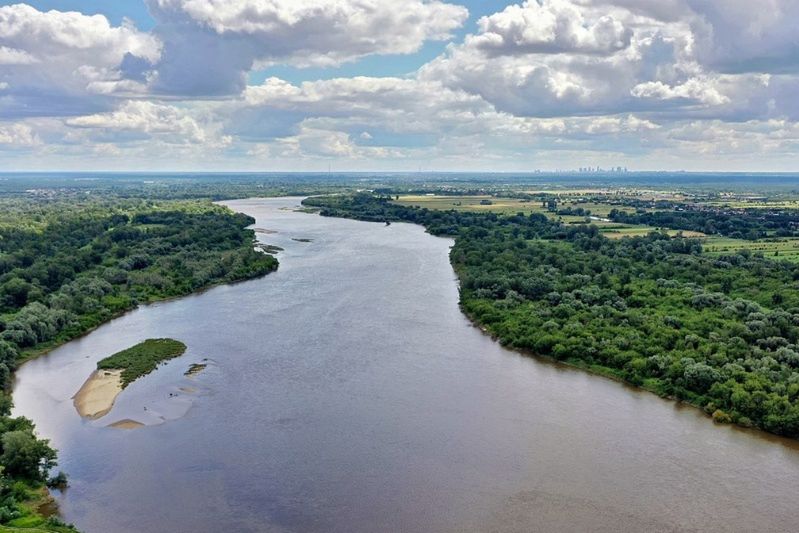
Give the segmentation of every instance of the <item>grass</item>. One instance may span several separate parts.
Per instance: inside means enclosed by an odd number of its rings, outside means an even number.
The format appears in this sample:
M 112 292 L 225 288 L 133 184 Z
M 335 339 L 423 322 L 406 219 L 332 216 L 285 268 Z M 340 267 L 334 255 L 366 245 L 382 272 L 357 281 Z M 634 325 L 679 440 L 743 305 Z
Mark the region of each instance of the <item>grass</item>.
M 514 198 L 503 198 L 486 195 L 468 196 L 406 195 L 393 202 L 398 205 L 422 207 L 435 210 L 453 210 L 469 212 L 492 212 L 504 214 L 514 214 L 521 212 L 527 214 L 534 213 L 547 213 L 539 201 L 525 201 Z M 491 201 L 490 206 L 480 203 Z
M 612 223 L 600 228 L 600 231 L 607 237 L 613 239 L 618 239 L 626 237 L 644 236 L 654 231 L 661 231 L 657 228 L 644 225 L 634 225 L 614 224 Z M 670 229 L 665 232 L 671 236 L 675 236 L 681 233 L 684 237 L 695 238 L 700 238 L 705 236 L 703 233 L 685 230 L 674 230 Z
M 29 533 L 45 532 L 50 533 L 76 533 L 75 529 L 68 526 L 56 518 L 48 518 L 49 512 L 43 512 L 43 508 L 47 507 L 54 511 L 54 502 L 48 491 L 43 485 L 35 486 L 26 483 L 24 490 L 25 496 L 19 507 L 22 515 L 0 526 L 0 533 L 22 532 Z M 17 482 L 18 485 L 24 482 Z
M 11 522 L 7 525 L 0 525 L 0 533 L 76 533 L 77 529 L 51 522 L 46 519 L 39 516 L 31 516 L 18 519 Z
M 542 204 L 541 200 L 524 200 L 516 198 L 502 197 L 496 197 L 489 195 L 446 196 L 442 195 L 403 195 L 393 202 L 396 205 L 422 207 L 435 210 L 452 210 L 468 212 L 493 212 L 499 214 L 515 214 L 521 212 L 525 214 L 538 213 L 554 218 L 559 218 L 557 214 L 549 211 Z M 591 210 L 591 216 L 606 217 L 614 206 L 607 204 L 583 202 L 572 199 L 558 199 L 558 207 L 562 209 L 566 208 Z M 584 223 L 584 217 L 569 217 L 562 218 L 574 219 Z M 599 221 L 592 220 L 592 224 Z
M 183 355 L 186 350 L 186 345 L 179 341 L 171 339 L 148 339 L 132 347 L 112 355 L 98 362 L 97 367 L 105 370 L 119 369 L 123 371 L 121 375 L 123 388 L 139 378 L 155 370 L 159 364 L 167 360 Z
M 703 244 L 705 253 L 712 256 L 718 256 L 730 254 L 743 250 L 748 250 L 753 253 L 761 253 L 766 257 L 771 259 L 795 262 L 799 262 L 799 238 L 773 238 L 750 241 L 719 236 L 712 236 L 704 239 Z
M 775 200 L 771 201 L 749 200 L 720 200 L 718 201 L 703 202 L 706 204 L 705 205 L 717 207 L 744 208 L 775 209 L 799 209 L 799 200 Z

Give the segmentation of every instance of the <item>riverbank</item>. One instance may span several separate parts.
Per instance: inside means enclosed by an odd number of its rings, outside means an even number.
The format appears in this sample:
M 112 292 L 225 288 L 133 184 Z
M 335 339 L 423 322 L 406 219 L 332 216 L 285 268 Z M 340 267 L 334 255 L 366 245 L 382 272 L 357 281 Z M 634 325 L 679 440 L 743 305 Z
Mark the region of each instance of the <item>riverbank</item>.
M 780 436 L 751 425 L 745 425 L 728 421 L 716 420 L 701 404 L 693 403 L 688 399 L 680 398 L 664 392 L 658 383 L 652 381 L 636 384 L 627 380 L 619 370 L 614 368 L 595 364 L 590 364 L 582 360 L 573 358 L 561 360 L 549 355 L 544 355 L 528 350 L 505 346 L 500 336 L 493 332 L 488 325 L 482 323 L 461 305 L 460 310 L 472 325 L 494 341 L 523 356 L 537 359 L 551 364 L 585 372 L 592 375 L 608 379 L 630 389 L 651 393 L 663 399 L 698 410 L 709 417 L 719 424 L 730 424 L 742 430 L 751 430 L 771 439 L 783 439 L 795 444 L 795 440 Z

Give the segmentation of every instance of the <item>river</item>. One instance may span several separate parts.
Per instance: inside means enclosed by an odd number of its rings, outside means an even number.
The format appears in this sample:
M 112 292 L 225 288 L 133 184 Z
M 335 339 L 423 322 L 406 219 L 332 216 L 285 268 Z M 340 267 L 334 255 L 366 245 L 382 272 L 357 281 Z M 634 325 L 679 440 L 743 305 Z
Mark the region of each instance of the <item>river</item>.
M 280 271 L 260 279 L 212 289 L 194 296 L 142 307 L 23 366 L 16 375 L 14 413 L 34 419 L 39 431 L 59 449 L 60 467 L 70 475 L 71 488 L 57 497 L 63 516 L 87 533 L 241 532 L 518 531 L 795 531 L 799 520 L 799 450 L 793 442 L 713 423 L 700 412 L 591 374 L 506 351 L 471 325 L 458 309 L 457 281 L 447 259 L 451 240 L 429 236 L 421 227 L 405 224 L 386 225 L 320 217 L 292 210 L 299 198 L 229 201 L 228 206 L 256 217 L 260 241 L 282 247 Z M 96 422 L 78 417 L 71 399 L 100 359 L 144 339 L 170 336 L 188 344 L 187 353 L 125 389 L 111 413 Z M 129 417 L 153 425 L 133 430 L 109 428 L 107 424 Z M 194 377 L 183 376 L 190 364 L 208 359 L 208 368 Z

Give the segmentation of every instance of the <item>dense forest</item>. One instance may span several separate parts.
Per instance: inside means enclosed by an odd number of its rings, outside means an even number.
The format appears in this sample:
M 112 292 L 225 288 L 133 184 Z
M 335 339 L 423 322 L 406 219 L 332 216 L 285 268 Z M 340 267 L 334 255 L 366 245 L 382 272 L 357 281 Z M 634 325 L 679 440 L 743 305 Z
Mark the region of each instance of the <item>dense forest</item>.
M 206 201 L 154 201 L 120 194 L 58 194 L 0 199 L 0 386 L 7 392 L 13 371 L 23 359 L 83 334 L 111 318 L 142 303 L 183 295 L 218 283 L 240 281 L 265 274 L 277 268 L 277 259 L 254 248 L 255 234 L 246 228 L 255 220 Z M 11 401 L 8 392 L 0 395 L 0 525 L 41 520 L 24 505 L 46 481 L 57 457 L 47 441 L 35 437 L 33 424 L 24 418 L 10 418 Z M 52 518 L 43 524 L 54 530 L 65 527 Z M 63 485 L 64 477 L 59 475 L 50 482 Z
M 700 232 L 710 235 L 717 234 L 732 238 L 754 240 L 766 237 L 787 237 L 799 235 L 799 215 L 796 211 L 769 209 L 747 209 L 727 210 L 719 208 L 706 208 L 698 209 L 685 207 L 678 210 L 650 211 L 637 210 L 633 213 L 618 209 L 611 209 L 608 218 L 612 221 L 627 224 L 642 225 Z
M 370 221 L 405 221 L 425 225 L 432 234 L 456 237 L 450 259 L 460 279 L 462 308 L 470 317 L 507 346 L 545 356 L 619 378 L 662 395 L 684 400 L 703 409 L 718 422 L 732 422 L 799 439 L 799 266 L 768 260 L 745 251 L 722 257 L 704 256 L 700 241 L 656 233 L 613 241 L 601 235 L 596 226 L 560 224 L 540 214 L 508 216 L 431 210 L 393 205 L 388 196 L 358 195 L 307 199 L 305 204 L 320 207 L 322 215 L 354 218 Z

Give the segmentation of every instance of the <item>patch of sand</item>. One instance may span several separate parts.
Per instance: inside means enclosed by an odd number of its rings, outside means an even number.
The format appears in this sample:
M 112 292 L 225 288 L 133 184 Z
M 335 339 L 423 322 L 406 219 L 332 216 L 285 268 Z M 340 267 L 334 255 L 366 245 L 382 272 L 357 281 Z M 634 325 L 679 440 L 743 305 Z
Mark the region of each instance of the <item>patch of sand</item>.
M 73 398 L 73 402 L 77 411 L 82 417 L 94 420 L 103 417 L 111 410 L 117 397 L 123 391 L 121 379 L 122 370 L 96 370 L 87 380 Z
M 108 425 L 107 427 L 109 427 L 126 430 L 131 430 L 143 427 L 146 425 L 134 420 L 128 419 L 124 419 Z

